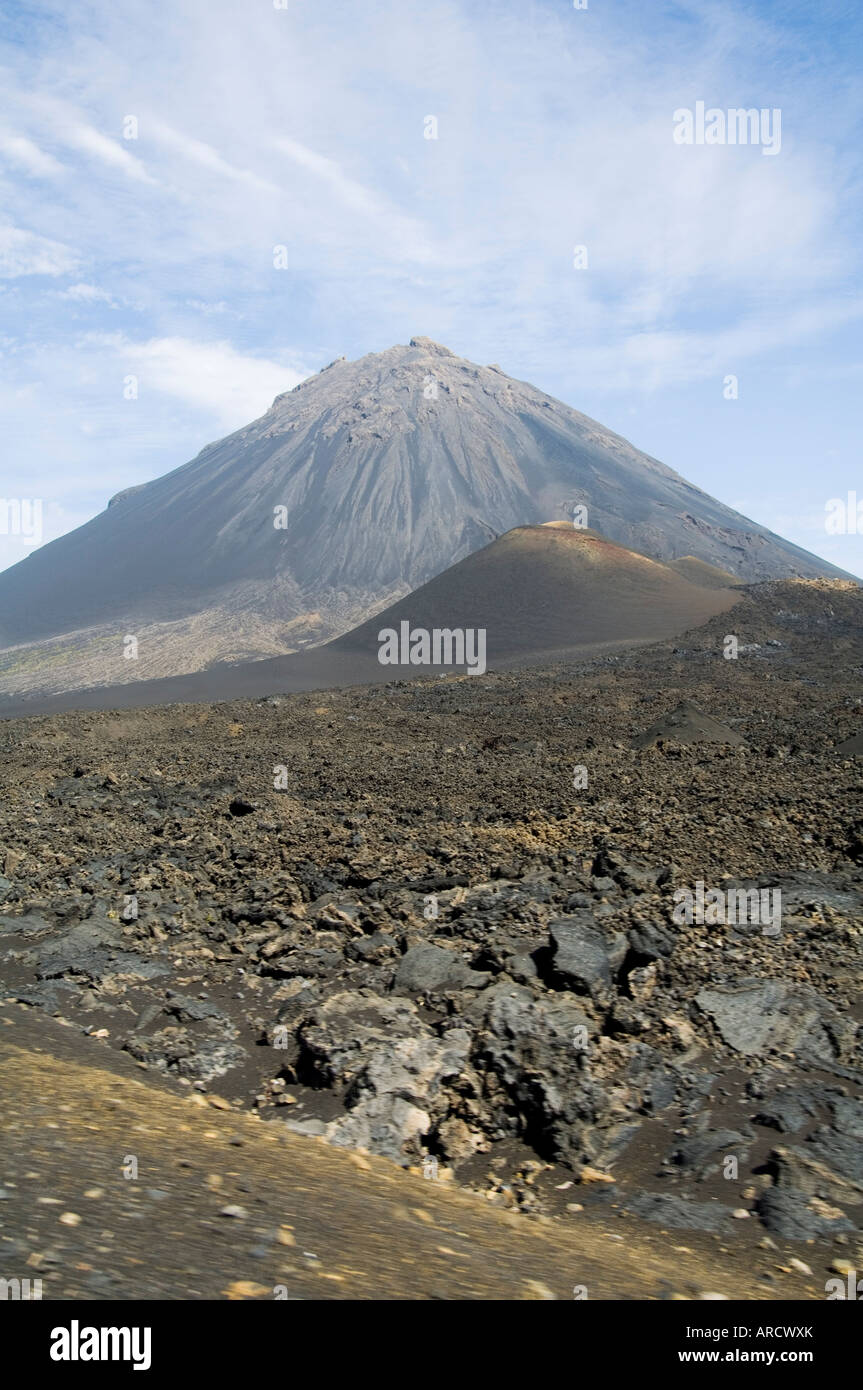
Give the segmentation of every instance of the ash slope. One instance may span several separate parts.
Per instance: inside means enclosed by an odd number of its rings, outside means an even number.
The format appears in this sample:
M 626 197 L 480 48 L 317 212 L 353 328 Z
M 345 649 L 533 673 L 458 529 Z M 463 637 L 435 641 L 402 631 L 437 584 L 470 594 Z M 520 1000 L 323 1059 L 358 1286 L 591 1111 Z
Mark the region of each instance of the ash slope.
M 238 615 L 268 628 L 254 638 L 265 655 L 337 635 L 515 526 L 566 516 L 575 503 L 586 504 L 590 525 L 620 544 L 661 559 L 691 556 L 749 581 L 789 575 L 816 576 L 841 572 L 719 503 L 603 426 L 494 366 L 479 367 L 423 337 L 409 344 L 332 366 L 275 400 L 269 412 L 169 474 L 117 496 L 103 513 L 0 575 L 0 644 L 10 647 L 71 633 L 86 635 L 121 620 L 133 633 L 150 623 L 184 623 L 200 615 L 201 631 L 183 628 L 164 674 L 198 668 L 229 653 L 219 647 L 218 630 L 224 622 L 235 647 Z M 274 527 L 274 507 L 288 508 L 287 529 Z
M 490 660 L 535 659 L 551 651 L 567 651 L 587 646 L 654 640 L 679 633 L 732 606 L 739 595 L 731 589 L 710 589 L 693 584 L 666 565 L 614 543 L 591 531 L 565 527 L 532 526 L 516 528 L 332 644 L 335 649 L 360 654 L 377 651 L 378 632 L 406 621 L 419 628 L 482 628 L 487 631 Z
M 395 677 L 416 679 L 430 668 L 380 665 L 378 633 L 407 621 L 414 628 L 482 628 L 487 634 L 486 664 L 498 666 L 536 662 L 552 653 L 576 655 L 675 636 L 730 608 L 738 599 L 740 590 L 698 587 L 668 567 L 584 530 L 539 526 L 517 528 L 465 559 L 363 625 L 322 648 L 265 661 L 218 665 L 194 674 L 132 684 L 112 685 L 0 706 L 2 715 L 53 712 L 67 708 L 104 709 L 182 702 L 213 701 L 286 692 L 378 683 Z M 129 666 L 115 647 L 114 667 Z

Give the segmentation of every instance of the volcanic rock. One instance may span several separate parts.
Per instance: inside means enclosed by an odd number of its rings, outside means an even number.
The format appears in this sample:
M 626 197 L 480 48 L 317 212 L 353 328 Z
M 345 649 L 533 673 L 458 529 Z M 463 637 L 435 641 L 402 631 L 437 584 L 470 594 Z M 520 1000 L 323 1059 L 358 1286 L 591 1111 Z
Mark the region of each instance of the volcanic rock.
M 830 1005 L 814 991 L 804 986 L 795 987 L 776 979 L 759 980 L 749 979 L 734 985 L 702 989 L 696 996 L 696 1003 L 712 1018 L 725 1042 L 735 1050 L 751 1057 L 777 1051 L 791 1051 L 825 1062 L 831 1061 L 840 1050 L 841 1040 L 853 1034 L 853 1024 L 843 1026 Z
M 597 986 L 610 984 L 613 975 L 620 967 L 626 955 L 627 940 L 623 933 L 605 930 L 596 924 L 590 912 L 584 910 L 575 916 L 559 919 L 550 926 L 550 937 L 554 949 L 553 968 L 566 982 L 577 990 L 589 991 Z

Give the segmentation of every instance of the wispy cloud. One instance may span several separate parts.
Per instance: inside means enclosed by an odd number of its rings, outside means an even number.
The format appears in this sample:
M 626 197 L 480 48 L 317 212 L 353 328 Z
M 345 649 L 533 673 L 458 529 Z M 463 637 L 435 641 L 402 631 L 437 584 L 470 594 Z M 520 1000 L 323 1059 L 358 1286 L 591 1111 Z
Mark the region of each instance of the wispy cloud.
M 68 246 L 24 229 L 8 225 L 0 227 L 0 276 L 7 278 L 41 275 L 56 277 L 72 272 L 78 267 L 78 257 Z
M 246 185 L 252 189 L 274 195 L 280 194 L 276 184 L 248 169 L 236 167 L 206 142 L 175 130 L 161 121 L 149 118 L 146 123 L 147 132 L 169 149 L 177 153 L 184 159 L 217 176 Z
M 154 184 L 158 181 L 150 175 L 139 159 L 118 143 L 90 125 L 78 121 L 58 130 L 58 138 L 64 143 L 99 161 L 138 183 Z
M 754 465 L 780 494 L 790 471 L 809 467 L 802 439 L 852 433 L 861 273 L 856 239 L 862 188 L 855 59 L 863 18 L 850 7 L 765 6 L 754 0 L 621 0 L 580 12 L 562 3 L 376 0 L 375 6 L 293 4 L 286 10 L 225 0 L 164 8 L 144 0 L 90 0 L 76 11 L 75 40 L 48 22 L 25 44 L 0 41 L 5 113 L 0 139 L 0 192 L 7 210 L 0 245 L 6 333 L 18 342 L 14 385 L 33 397 L 4 396 L 21 454 L 65 477 L 116 474 L 111 491 L 184 460 L 181 451 L 256 414 L 306 370 L 343 353 L 353 357 L 423 332 L 480 361 L 494 361 L 621 429 L 647 448 L 723 497 L 743 490 Z M 703 99 L 710 105 L 782 107 L 782 151 L 768 160 L 757 149 L 674 145 L 673 112 Z M 741 399 L 719 417 L 706 411 L 728 371 L 741 376 Z M 120 390 L 126 370 L 141 377 L 140 399 L 125 410 Z M 82 316 L 111 339 L 80 340 Z M 755 401 L 776 437 L 757 438 Z M 573 246 L 587 247 L 588 267 L 574 268 Z M 129 113 L 136 114 L 138 139 L 122 138 Z M 275 267 L 273 249 L 288 246 L 288 269 Z M 51 382 L 51 422 L 46 421 L 42 381 Z M 60 13 L 56 0 L 40 0 L 40 14 Z M 26 409 L 42 430 L 37 444 Z
M 155 392 L 211 414 L 225 430 L 238 428 L 268 409 L 276 395 L 296 386 L 308 373 L 265 357 L 239 352 L 229 341 L 204 342 L 175 337 L 149 339 L 143 342 L 135 342 L 119 335 L 89 335 L 83 342 L 111 351 L 123 369 L 137 376 L 138 401 Z
M 63 165 L 51 155 L 42 150 L 35 142 L 25 136 L 0 130 L 0 154 L 14 166 L 21 169 L 30 176 L 42 178 L 53 178 L 63 173 Z
M 346 173 L 337 161 L 310 149 L 295 140 L 282 137 L 274 142 L 275 148 L 287 156 L 301 169 L 309 173 L 325 187 L 345 210 L 376 225 L 391 248 L 420 263 L 432 261 L 433 257 L 428 235 L 417 219 L 406 216 L 393 206 L 391 202 Z
M 108 292 L 90 284 L 82 282 L 74 284 L 63 290 L 58 292 L 60 298 L 64 300 L 84 304 L 105 303 L 113 307 L 118 307 L 118 301 Z

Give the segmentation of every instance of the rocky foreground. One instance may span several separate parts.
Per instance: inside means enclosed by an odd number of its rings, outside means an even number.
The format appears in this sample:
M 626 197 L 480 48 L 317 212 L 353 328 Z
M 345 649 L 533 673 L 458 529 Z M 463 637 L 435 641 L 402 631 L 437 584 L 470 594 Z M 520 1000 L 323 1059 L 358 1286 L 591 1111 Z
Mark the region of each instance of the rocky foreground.
M 0 1085 L 4 1099 L 4 1186 L 0 1189 L 2 1278 L 39 1281 L 43 1300 L 409 1300 L 735 1299 L 750 1286 L 757 1300 L 806 1297 L 817 1286 L 798 1261 L 737 1243 L 733 1252 L 716 1236 L 668 1240 L 660 1227 L 623 1225 L 617 1211 L 602 1209 L 566 1221 L 502 1209 L 448 1181 L 428 1181 L 383 1159 L 325 1144 L 239 1113 L 217 1095 L 178 1097 L 168 1081 L 141 1073 L 127 1054 L 93 1047 L 74 1028 L 0 1004 Z
M 477 1191 L 498 1206 L 571 1224 L 613 1217 L 618 1230 L 655 1232 L 673 1246 L 742 1253 L 739 1297 L 775 1297 L 785 1275 L 802 1263 L 812 1278 L 793 1295 L 820 1297 L 829 1265 L 856 1262 L 863 1200 L 860 997 L 863 848 L 860 760 L 863 594 L 850 584 L 816 581 L 757 585 L 728 613 L 683 639 L 592 664 L 207 706 L 38 718 L 0 723 L 4 794 L 0 818 L 0 965 L 5 1003 L 68 1023 L 95 1059 L 113 1047 L 169 1085 L 285 1127 Z M 754 923 L 677 922 L 675 891 L 711 887 L 781 890 L 779 934 Z M 740 644 L 736 661 L 722 657 L 730 625 Z

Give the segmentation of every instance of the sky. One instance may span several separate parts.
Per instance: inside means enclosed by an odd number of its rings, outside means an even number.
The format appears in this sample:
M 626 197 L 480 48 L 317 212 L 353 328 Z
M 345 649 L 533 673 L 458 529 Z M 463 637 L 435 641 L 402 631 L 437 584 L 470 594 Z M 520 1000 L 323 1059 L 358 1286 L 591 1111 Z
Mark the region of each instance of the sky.
M 860 80 L 863 10 L 858 0 L 596 0 L 552 0 L 325 0 L 4 0 L 0 60 L 0 499 L 41 500 L 43 542 L 85 522 L 116 492 L 169 471 L 265 411 L 274 397 L 343 354 L 351 359 L 425 334 L 477 363 L 495 363 L 611 427 L 719 499 L 847 570 L 863 576 L 863 507 L 858 525 L 846 499 L 863 495 L 859 424 L 863 383 Z M 0 570 L 33 552 L 38 533 L 0 507 Z M 767 113 L 754 141 L 730 144 L 725 113 L 741 107 Z M 684 143 L 685 114 L 713 110 L 711 143 Z

